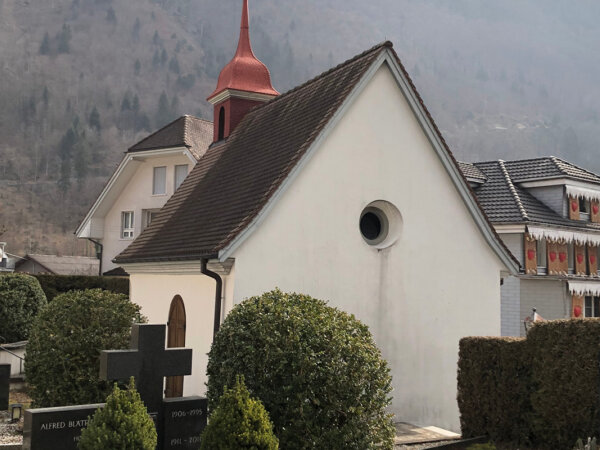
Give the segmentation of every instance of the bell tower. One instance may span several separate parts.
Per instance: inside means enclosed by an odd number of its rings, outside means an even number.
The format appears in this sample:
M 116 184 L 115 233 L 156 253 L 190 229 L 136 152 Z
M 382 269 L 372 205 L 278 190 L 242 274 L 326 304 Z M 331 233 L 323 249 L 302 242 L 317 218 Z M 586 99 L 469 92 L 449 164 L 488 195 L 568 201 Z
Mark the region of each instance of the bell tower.
M 254 55 L 251 46 L 249 32 L 249 13 L 248 0 L 244 0 L 242 14 L 240 35 L 236 53 L 232 60 L 224 67 L 219 76 L 216 89 L 207 99 L 214 107 L 214 143 L 228 137 L 250 109 L 275 97 L 280 94 L 272 87 L 269 69 Z

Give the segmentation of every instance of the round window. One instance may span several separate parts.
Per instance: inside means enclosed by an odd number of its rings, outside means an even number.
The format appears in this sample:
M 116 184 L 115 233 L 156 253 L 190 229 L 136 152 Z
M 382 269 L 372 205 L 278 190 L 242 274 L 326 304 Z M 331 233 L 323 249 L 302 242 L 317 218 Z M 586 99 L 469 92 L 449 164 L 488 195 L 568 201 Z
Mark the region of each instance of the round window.
M 360 230 L 363 237 L 369 244 L 374 245 L 379 243 L 384 240 L 387 234 L 387 218 L 383 212 L 379 209 L 370 207 L 364 210 L 360 220 Z
M 402 218 L 397 208 L 388 202 L 381 200 L 370 203 L 360 214 L 359 228 L 362 236 L 366 243 L 379 249 L 388 247 L 395 243 L 399 236 L 402 223 Z

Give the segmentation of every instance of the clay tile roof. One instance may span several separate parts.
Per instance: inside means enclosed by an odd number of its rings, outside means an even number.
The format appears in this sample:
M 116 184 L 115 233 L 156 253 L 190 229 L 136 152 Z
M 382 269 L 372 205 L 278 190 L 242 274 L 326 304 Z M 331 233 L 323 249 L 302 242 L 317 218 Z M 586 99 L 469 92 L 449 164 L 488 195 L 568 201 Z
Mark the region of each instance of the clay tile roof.
M 486 177 L 475 165 L 468 163 L 458 161 L 458 164 L 461 171 L 468 180 L 473 180 L 476 182 L 482 183 L 486 181 Z
M 98 275 L 99 265 L 99 260 L 93 257 L 71 256 L 43 255 L 29 254 L 22 260 L 16 264 L 16 268 L 20 267 L 28 261 L 32 261 L 44 267 L 45 271 L 49 273 L 61 275 L 82 275 L 93 276 Z
M 378 56 L 393 44 L 385 42 L 324 73 L 316 78 L 250 111 L 227 140 L 210 147 L 149 227 L 122 253 L 114 260 L 120 263 L 167 260 L 191 260 L 215 255 L 228 244 L 254 219 L 317 137 Z
M 530 159 L 520 161 L 496 161 L 476 163 L 472 164 L 486 176 L 487 181 L 475 190 L 478 199 L 492 223 L 497 224 L 519 224 L 532 223 L 591 230 L 596 231 L 600 230 L 600 224 L 573 220 L 560 215 L 534 196 L 526 189 L 522 187 L 516 182 L 515 175 L 522 176 L 524 170 L 529 171 Z M 537 158 L 544 166 L 550 158 Z M 545 171 L 552 171 L 552 168 L 546 168 Z
M 513 181 L 517 183 L 529 181 L 533 181 L 557 178 L 569 178 L 581 181 L 600 184 L 600 177 L 593 173 L 564 160 L 553 156 L 530 159 L 510 161 L 506 162 L 507 168 L 511 174 Z
M 213 123 L 209 121 L 191 116 L 185 115 L 175 120 L 131 147 L 128 151 L 131 153 L 150 150 L 178 147 L 187 147 L 197 160 L 203 156 L 213 139 Z

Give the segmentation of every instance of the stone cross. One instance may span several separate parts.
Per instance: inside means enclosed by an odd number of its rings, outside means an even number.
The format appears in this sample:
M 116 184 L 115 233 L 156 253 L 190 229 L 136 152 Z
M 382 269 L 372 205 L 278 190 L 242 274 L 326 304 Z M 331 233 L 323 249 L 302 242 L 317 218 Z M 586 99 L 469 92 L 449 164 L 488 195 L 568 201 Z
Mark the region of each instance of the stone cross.
M 142 325 L 136 324 L 132 326 L 131 350 L 111 350 L 102 352 L 100 364 L 100 377 L 105 380 L 126 380 L 132 376 L 135 377 L 136 387 L 150 414 L 158 414 L 161 409 L 163 398 L 164 377 L 190 375 L 192 368 L 192 349 L 165 349 L 166 325 Z

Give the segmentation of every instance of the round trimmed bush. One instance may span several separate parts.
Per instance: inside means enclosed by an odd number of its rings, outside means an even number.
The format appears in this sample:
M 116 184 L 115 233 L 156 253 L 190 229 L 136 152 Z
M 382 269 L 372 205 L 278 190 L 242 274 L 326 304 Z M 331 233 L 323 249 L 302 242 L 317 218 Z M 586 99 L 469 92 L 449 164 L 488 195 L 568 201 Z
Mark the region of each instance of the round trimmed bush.
M 111 384 L 99 379 L 99 358 L 102 350 L 123 349 L 128 348 L 132 323 L 141 321 L 140 307 L 130 302 L 127 296 L 97 289 L 96 290 L 74 291 L 59 295 L 40 312 L 33 324 L 26 350 L 25 369 L 31 397 L 37 407 L 49 407 L 103 402 L 110 391 Z
M 135 388 L 134 378 L 131 379 L 127 390 L 122 390 L 115 384 L 112 392 L 107 398 L 105 407 L 97 410 L 82 433 L 77 447 L 82 450 L 103 450 L 110 449 L 133 450 L 155 450 L 157 443 L 157 435 L 154 422 L 147 412 L 146 408 Z
M 29 331 L 32 323 L 41 308 L 47 304 L 46 297 L 38 281 L 33 277 L 23 274 L 16 274 L 8 274 L 0 276 L 0 343 L 5 342 L 14 342 L 27 340 L 29 336 Z
M 275 432 L 283 449 L 393 449 L 394 427 L 390 415 L 384 410 L 391 402 L 391 378 L 388 366 L 374 342 L 370 330 L 353 316 L 328 306 L 325 302 L 304 295 L 283 293 L 276 290 L 249 299 L 234 307 L 224 322 L 212 345 L 207 371 L 209 377 L 208 388 L 209 409 L 216 408 L 225 385 L 233 385 L 237 375 L 244 375 L 249 391 L 261 400 L 273 421 Z
M 242 449 L 257 450 L 278 450 L 278 441 L 273 432 L 273 426 L 265 409 L 260 400 L 251 398 L 243 379 L 238 376 L 235 386 L 229 390 L 226 386 L 215 411 L 211 414 L 210 421 L 202 435 L 200 450 L 238 450 Z

